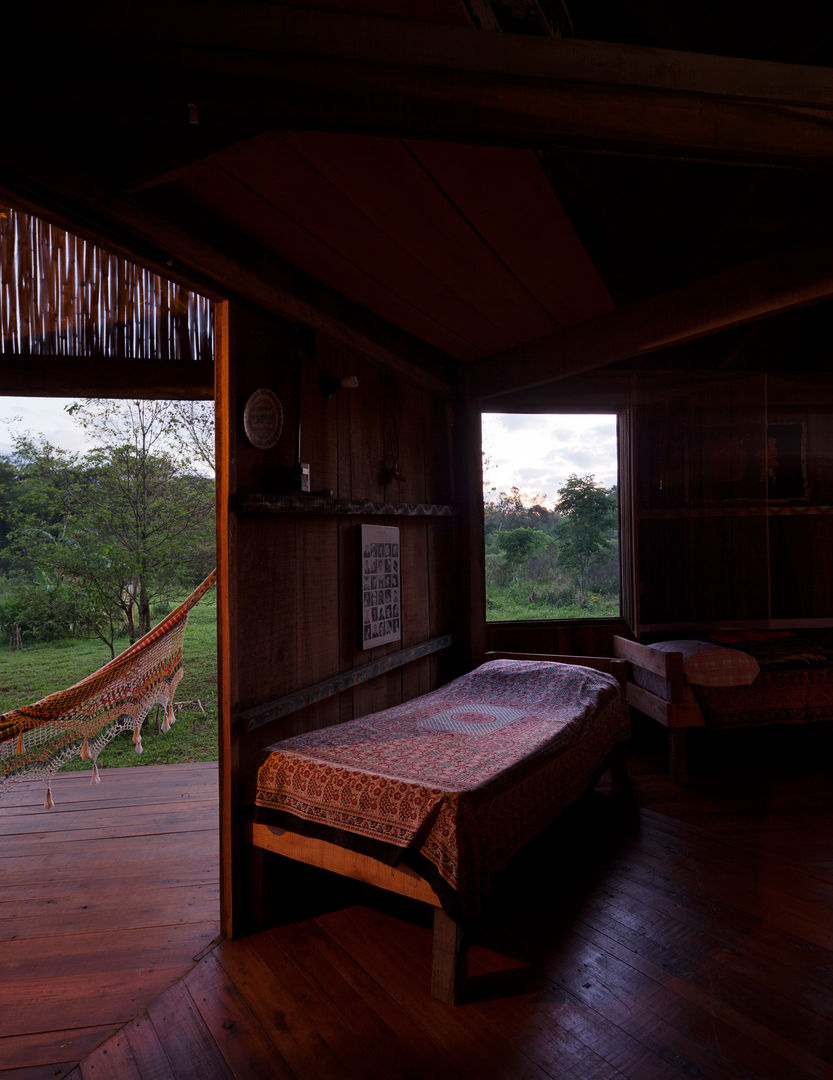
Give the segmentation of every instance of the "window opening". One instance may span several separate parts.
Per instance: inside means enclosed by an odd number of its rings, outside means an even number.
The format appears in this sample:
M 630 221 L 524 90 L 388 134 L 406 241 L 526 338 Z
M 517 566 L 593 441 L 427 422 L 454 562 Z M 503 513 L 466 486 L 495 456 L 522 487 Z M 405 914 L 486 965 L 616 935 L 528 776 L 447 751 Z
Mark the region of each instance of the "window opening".
M 2 397 L 0 413 L 0 630 L 10 647 L 0 653 L 0 712 L 16 709 L 63 690 L 97 671 L 171 613 L 215 567 L 213 440 L 214 402 L 190 401 L 18 398 Z M 212 588 L 190 612 L 185 636 L 184 676 L 174 698 L 176 726 L 167 733 L 163 709 L 153 709 L 145 724 L 141 764 L 217 760 L 216 594 Z M 139 764 L 133 739 L 119 735 L 101 754 L 103 767 Z M 90 768 L 89 759 L 75 760 L 66 769 Z
M 619 547 L 618 466 L 617 416 L 613 414 L 570 414 L 486 413 L 482 414 L 486 603 L 486 617 L 488 622 L 619 617 L 621 610 L 621 581 Z

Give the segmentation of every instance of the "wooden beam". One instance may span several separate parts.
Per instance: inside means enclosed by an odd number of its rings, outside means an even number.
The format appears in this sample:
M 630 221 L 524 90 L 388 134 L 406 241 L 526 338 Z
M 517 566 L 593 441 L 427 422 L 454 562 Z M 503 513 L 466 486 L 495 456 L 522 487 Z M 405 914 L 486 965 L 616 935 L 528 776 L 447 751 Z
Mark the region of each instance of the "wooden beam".
M 816 108 L 833 108 L 833 71 L 820 67 L 674 51 L 650 47 L 514 34 L 484 34 L 475 28 L 346 13 L 306 11 L 270 4 L 236 3 L 233 18 L 219 22 L 206 17 L 205 6 L 199 3 L 145 4 L 141 21 L 131 9 L 93 1 L 78 8 L 58 7 L 44 23 L 38 8 L 9 13 L 11 20 L 38 28 L 38 50 L 71 53 L 67 61 L 76 76 L 66 90 L 70 96 L 79 83 L 78 54 L 99 55 L 101 43 L 120 44 L 114 63 L 123 70 L 122 58 L 130 48 L 142 52 L 145 66 L 165 65 L 176 56 L 187 69 L 190 58 L 210 49 L 218 75 L 243 68 L 268 69 L 275 77 L 275 58 L 312 58 L 391 70 L 445 71 L 611 87 L 631 87 Z M 153 100 L 159 89 L 142 85 L 135 92 Z M 120 87 L 119 103 L 130 99 L 131 87 Z M 34 79 L 25 96 L 44 93 Z M 369 108 L 384 106 L 384 102 L 370 102 Z
M 202 291 L 214 299 L 239 296 L 291 322 L 303 323 L 358 351 L 409 381 L 445 398 L 454 396 L 451 383 L 427 368 L 423 368 L 349 322 L 341 312 L 349 307 L 358 323 L 381 328 L 380 337 L 406 338 L 405 334 L 340 297 L 261 248 L 240 239 L 239 252 L 221 248 L 207 221 L 204 229 L 190 229 L 107 190 L 92 177 L 66 163 L 57 171 L 33 151 L 30 156 L 36 178 L 0 177 L 0 200 L 47 218 L 62 227 L 86 236 L 103 246 Z M 305 291 L 323 299 L 319 304 L 302 299 L 293 287 L 300 279 Z M 408 342 L 415 353 L 422 351 L 437 365 L 434 351 L 418 342 Z M 51 190 L 45 179 L 52 175 L 61 190 Z M 341 309 L 339 315 L 329 314 L 326 307 Z
M 283 856 L 314 866 L 439 907 L 441 902 L 429 883 L 406 865 L 387 864 L 367 855 L 325 840 L 305 836 L 286 828 L 260 823 L 247 823 L 245 827 L 246 840 L 256 846 Z
M 10 58 L 0 82 L 15 107 L 6 127 L 18 116 L 28 125 L 41 115 L 57 130 L 78 132 L 81 121 L 114 124 L 129 131 L 136 122 L 151 122 L 156 133 L 174 126 L 187 136 L 187 103 L 197 106 L 202 124 L 236 117 L 250 125 L 287 126 L 540 145 L 550 143 L 607 148 L 615 152 L 686 155 L 736 161 L 829 166 L 833 161 L 833 71 L 825 68 L 705 55 L 618 44 L 481 32 L 472 28 L 243 3 L 221 27 L 196 4 L 169 5 L 157 19 L 151 12 L 137 23 L 130 12 L 88 4 L 80 11 L 67 8 L 36 27 L 39 55 L 51 57 L 21 98 L 18 88 L 26 53 Z M 121 83 L 110 101 L 101 96 L 102 78 L 124 69 L 143 71 L 146 77 Z M 26 8 L 14 20 L 36 19 Z
M 705 279 L 570 327 L 566 330 L 492 356 L 473 366 L 470 378 L 472 397 L 484 399 L 544 386 L 570 376 L 666 348 L 833 296 L 833 255 L 828 248 L 777 255 L 723 271 Z
M 5 395 L 47 397 L 86 397 L 131 398 L 136 397 L 193 400 L 211 400 L 214 395 L 214 364 L 193 362 L 112 357 L 0 354 L 0 393 Z

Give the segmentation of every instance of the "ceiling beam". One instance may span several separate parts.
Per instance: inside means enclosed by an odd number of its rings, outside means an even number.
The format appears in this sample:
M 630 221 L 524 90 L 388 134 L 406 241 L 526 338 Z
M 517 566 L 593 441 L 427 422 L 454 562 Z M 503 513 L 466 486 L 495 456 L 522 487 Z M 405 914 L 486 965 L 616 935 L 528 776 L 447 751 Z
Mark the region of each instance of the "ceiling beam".
M 89 356 L 42 354 L 0 354 L 0 394 L 13 396 L 64 397 L 149 398 L 182 400 L 210 400 L 214 398 L 214 363 L 177 361 L 158 363 L 153 360 L 107 356 L 93 357 Z
M 203 2 L 145 3 L 140 20 L 133 9 L 92 0 L 77 8 L 58 5 L 45 21 L 39 8 L 8 13 L 12 26 L 21 21 L 37 31 L 38 50 L 52 48 L 68 56 L 67 67 L 76 73 L 67 92 L 79 81 L 78 53 L 99 54 L 101 42 L 119 43 L 115 67 L 124 72 L 123 51 L 134 49 L 145 55 L 145 65 L 154 66 L 155 58 L 171 59 L 174 49 L 187 70 L 189 57 L 210 50 L 219 74 L 255 63 L 260 68 L 270 64 L 273 77 L 280 74 L 273 63 L 277 56 L 339 61 L 386 70 L 401 68 L 547 80 L 588 85 L 656 89 L 817 108 L 833 108 L 833 70 L 803 65 L 717 56 L 614 43 L 510 34 L 484 34 L 470 27 L 334 12 L 305 11 L 268 3 L 238 3 L 228 10 L 226 20 L 211 16 Z M 38 80 L 31 80 L 20 100 L 38 94 Z M 143 85 L 136 90 L 152 101 L 155 88 Z M 120 85 L 118 101 L 132 93 L 130 85 Z
M 833 297 L 833 253 L 829 248 L 780 254 L 732 268 L 693 283 L 572 326 L 566 330 L 496 354 L 473 365 L 470 380 L 472 397 L 486 399 L 552 384 L 564 378 L 680 344 L 782 312 Z
M 158 130 L 180 127 L 185 140 L 190 119 L 223 125 L 235 117 L 251 126 L 316 128 L 537 146 L 555 144 L 622 152 L 808 167 L 833 165 L 833 71 L 824 68 L 704 55 L 608 43 L 481 32 L 474 29 L 387 18 L 303 11 L 263 4 L 239 4 L 226 22 L 207 19 L 202 5 L 168 5 L 160 19 L 106 6 L 106 18 L 95 3 L 58 13 L 35 31 L 39 55 L 52 54 L 23 94 L 14 54 L 0 76 L 6 116 L 31 122 L 41 115 L 53 129 L 89 122 L 117 123 L 129 134 L 133 125 L 152 121 Z M 119 79 L 117 95 L 101 92 L 117 70 L 143 71 L 144 78 Z

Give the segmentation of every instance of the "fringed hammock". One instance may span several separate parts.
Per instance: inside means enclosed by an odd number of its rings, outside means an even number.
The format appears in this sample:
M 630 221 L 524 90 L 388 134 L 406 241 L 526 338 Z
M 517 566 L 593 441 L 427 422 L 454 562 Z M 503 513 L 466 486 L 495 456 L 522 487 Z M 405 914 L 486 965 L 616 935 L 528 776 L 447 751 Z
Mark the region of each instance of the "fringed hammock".
M 142 753 L 141 727 L 152 708 L 160 704 L 166 711 L 161 730 L 168 731 L 175 718 L 173 706 L 174 694 L 183 674 L 183 641 L 189 611 L 216 581 L 215 569 L 191 595 L 160 623 L 109 663 L 69 688 L 52 694 L 37 702 L 0 716 L 0 798 L 12 782 L 41 777 L 47 782 L 45 807 L 52 808 L 51 777 L 73 757 L 91 761 L 93 783 L 99 783 L 97 760 L 103 748 L 117 735 L 132 730 L 136 753 Z

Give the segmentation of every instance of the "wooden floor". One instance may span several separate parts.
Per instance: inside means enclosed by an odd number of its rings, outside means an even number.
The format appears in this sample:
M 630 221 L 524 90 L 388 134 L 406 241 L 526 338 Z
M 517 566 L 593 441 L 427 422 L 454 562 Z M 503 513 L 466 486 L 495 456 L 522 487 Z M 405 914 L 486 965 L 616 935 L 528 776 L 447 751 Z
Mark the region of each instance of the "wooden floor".
M 43 810 L 44 786 L 39 782 L 19 783 L 0 802 L 0 1078 L 64 1077 L 92 1049 L 119 1029 L 193 966 L 193 958 L 215 940 L 219 931 L 218 814 L 217 767 L 213 764 L 101 769 L 102 784 L 91 787 L 89 772 L 60 774 L 53 783 L 54 809 Z
M 830 732 L 819 730 L 748 733 L 694 749 L 691 784 L 680 789 L 663 777 L 661 747 L 650 737 L 630 758 L 638 806 L 631 807 L 604 784 L 533 843 L 497 878 L 485 915 L 474 929 L 467 1003 L 451 1008 L 429 998 L 430 930 L 420 907 L 320 877 L 315 916 L 244 940 L 220 943 L 72 1070 L 20 1073 L 21 1077 L 69 1075 L 74 1080 L 101 1078 L 362 1078 L 519 1078 L 665 1080 L 799 1080 L 833 1077 L 833 793 Z

